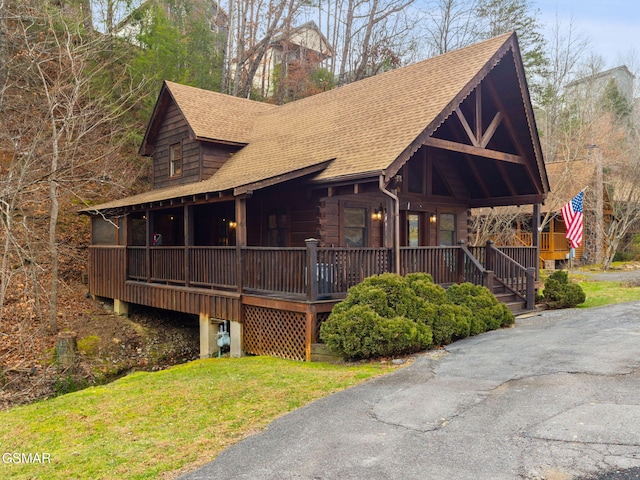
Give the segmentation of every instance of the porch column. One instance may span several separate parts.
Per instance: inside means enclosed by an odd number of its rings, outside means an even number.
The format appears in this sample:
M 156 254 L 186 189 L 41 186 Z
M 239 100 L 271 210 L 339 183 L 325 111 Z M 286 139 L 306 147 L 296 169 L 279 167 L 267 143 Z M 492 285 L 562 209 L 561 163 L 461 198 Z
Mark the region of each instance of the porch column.
M 533 205 L 532 232 L 532 246 L 536 247 L 535 277 L 536 279 L 540 278 L 539 276 L 540 260 L 540 245 L 541 225 L 540 221 L 541 213 L 541 206 L 539 203 Z
M 243 247 L 246 247 L 247 243 L 246 207 L 246 199 L 245 195 L 240 197 L 236 197 L 235 202 L 236 234 L 236 280 L 238 293 L 242 293 L 242 280 L 244 271 L 243 264 Z
M 243 247 L 247 246 L 247 233 L 246 196 L 240 196 L 235 198 L 236 234 L 236 280 L 238 293 L 242 293 L 242 289 L 244 268 Z M 230 358 L 238 358 L 243 356 L 243 327 L 242 308 L 240 321 L 230 321 Z
M 183 219 L 184 237 L 184 266 L 185 286 L 188 287 L 190 286 L 190 278 L 191 274 L 190 269 L 190 249 L 192 242 L 192 237 L 190 217 L 190 209 L 188 205 L 185 205 L 184 208 Z
M 147 283 L 151 283 L 151 253 L 150 249 L 151 243 L 151 235 L 153 235 L 154 222 L 152 221 L 151 214 L 151 210 L 146 210 L 145 214 L 146 218 L 146 249 L 145 253 L 146 257 L 146 269 Z
M 540 238 L 540 227 L 541 205 L 539 204 L 533 204 L 532 228 L 532 246 L 537 247 L 539 252 Z
M 316 301 L 318 297 L 318 272 L 319 266 L 318 264 L 317 251 L 319 240 L 312 238 L 310 238 L 305 240 L 307 251 L 307 297 L 309 301 Z

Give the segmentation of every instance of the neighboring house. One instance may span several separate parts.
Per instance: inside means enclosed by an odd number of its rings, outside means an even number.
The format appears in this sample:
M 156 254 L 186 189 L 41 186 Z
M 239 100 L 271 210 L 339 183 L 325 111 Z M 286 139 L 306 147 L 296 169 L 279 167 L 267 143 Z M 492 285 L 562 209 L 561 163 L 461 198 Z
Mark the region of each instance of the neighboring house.
M 600 102 L 604 97 L 607 87 L 613 84 L 631 107 L 634 103 L 634 84 L 635 76 L 623 65 L 598 73 L 580 78 L 570 83 L 565 86 L 565 96 L 568 104 L 581 103 L 586 100 L 592 102 Z
M 470 280 L 533 307 L 536 247 L 510 248 L 508 254 L 495 248 L 466 248 L 470 208 L 530 204 L 536 213 L 550 191 L 516 36 L 509 34 L 291 103 L 275 106 L 167 82 L 163 85 L 139 152 L 153 158 L 154 190 L 85 209 L 82 213 L 92 216 L 92 244 L 89 257 L 89 287 L 92 295 L 114 299 L 115 310 L 126 313 L 129 302 L 200 315 L 202 357 L 217 352 L 214 323 L 230 324 L 232 356 L 248 352 L 309 360 L 321 323 L 349 288 L 372 274 L 427 272 L 441 285 Z
M 155 6 L 162 7 L 168 19 L 177 24 L 182 19 L 187 17 L 198 18 L 205 18 L 213 33 L 219 34 L 218 49 L 222 52 L 228 33 L 228 15 L 215 0 L 197 0 L 189 2 L 188 5 L 182 2 L 170 2 L 162 0 L 146 0 L 117 25 L 115 35 L 135 45 L 140 45 L 138 38 L 143 28 L 151 22 L 151 9 Z
M 333 55 L 333 49 L 314 21 L 310 21 L 300 26 L 293 28 L 288 32 L 280 34 L 273 38 L 265 54 L 260 66 L 253 80 L 253 87 L 260 92 L 263 97 L 272 97 L 275 93 L 274 89 L 277 75 L 284 79 L 287 75 L 289 67 L 296 63 L 305 63 L 313 67 L 323 65 L 325 60 Z

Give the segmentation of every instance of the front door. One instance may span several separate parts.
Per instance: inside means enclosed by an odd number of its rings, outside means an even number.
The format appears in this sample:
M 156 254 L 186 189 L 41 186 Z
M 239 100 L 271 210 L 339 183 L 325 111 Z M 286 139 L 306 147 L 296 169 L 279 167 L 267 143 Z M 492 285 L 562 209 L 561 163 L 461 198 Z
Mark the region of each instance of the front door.
M 407 212 L 406 219 L 406 230 L 407 246 L 412 247 L 417 247 L 421 245 L 423 236 L 422 234 L 421 221 L 421 214 L 417 212 Z

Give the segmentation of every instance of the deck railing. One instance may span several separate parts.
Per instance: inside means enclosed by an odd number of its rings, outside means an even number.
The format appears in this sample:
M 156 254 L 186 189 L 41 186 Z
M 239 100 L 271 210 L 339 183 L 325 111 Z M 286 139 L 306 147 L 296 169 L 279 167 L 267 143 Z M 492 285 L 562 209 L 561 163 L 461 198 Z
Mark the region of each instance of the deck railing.
M 400 267 L 402 275 L 419 272 L 427 272 L 431 274 L 435 283 L 442 284 L 450 284 L 455 283 L 458 279 L 458 251 L 460 247 L 401 247 L 400 252 Z
M 310 263 L 314 265 L 315 276 L 312 280 L 317 286 L 317 293 L 319 297 L 328 298 L 345 294 L 350 287 L 356 285 L 369 276 L 376 275 L 391 271 L 391 249 L 383 248 L 335 248 L 318 248 L 315 254 L 315 260 L 310 257 Z
M 241 249 L 243 268 L 242 285 L 243 289 L 262 292 L 283 293 L 287 294 L 300 295 L 306 294 L 306 248 L 277 248 L 245 247 Z
M 229 247 L 206 247 L 162 246 L 158 247 L 128 246 L 123 261 L 124 279 L 132 281 L 263 294 L 310 300 L 343 298 L 350 287 L 373 275 L 393 271 L 393 251 L 389 248 L 350 248 L 318 247 L 316 240 L 309 240 L 305 248 Z M 467 247 L 462 244 L 450 247 L 401 247 L 400 252 L 401 275 L 417 272 L 429 272 L 436 283 L 444 285 L 467 281 L 487 286 L 493 283 L 491 275 L 510 289 L 524 298 L 528 297 L 530 269 L 535 272 L 536 258 L 535 247 L 496 247 L 491 244 L 480 247 Z M 93 247 L 92 262 L 102 265 L 101 258 L 110 247 Z
M 193 247 L 189 249 L 189 269 L 190 277 L 189 281 L 190 285 L 199 287 L 228 289 L 237 287 L 237 273 L 236 269 L 237 255 L 237 251 L 235 247 Z

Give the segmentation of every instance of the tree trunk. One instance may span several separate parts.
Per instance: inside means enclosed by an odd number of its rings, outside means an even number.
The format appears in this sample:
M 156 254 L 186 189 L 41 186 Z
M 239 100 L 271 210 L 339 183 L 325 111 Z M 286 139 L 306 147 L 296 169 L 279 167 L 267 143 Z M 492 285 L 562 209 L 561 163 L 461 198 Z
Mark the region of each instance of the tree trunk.
M 74 332 L 63 332 L 58 335 L 56 345 L 56 358 L 59 365 L 64 368 L 68 368 L 73 366 L 75 360 L 77 347 L 77 334 Z
M 7 77 L 7 23 L 6 19 L 7 15 L 7 4 L 8 0 L 0 0 L 0 93 L 4 88 Z
M 346 22 L 345 30 L 343 42 L 342 54 L 338 85 L 343 85 L 347 83 L 346 76 L 348 64 L 349 54 L 351 46 L 351 32 L 354 16 L 354 0 L 349 0 L 348 4 Z

